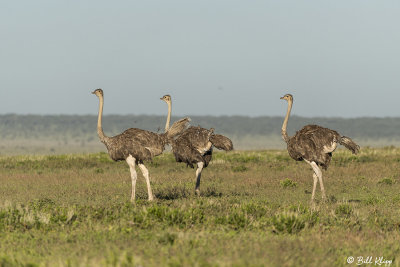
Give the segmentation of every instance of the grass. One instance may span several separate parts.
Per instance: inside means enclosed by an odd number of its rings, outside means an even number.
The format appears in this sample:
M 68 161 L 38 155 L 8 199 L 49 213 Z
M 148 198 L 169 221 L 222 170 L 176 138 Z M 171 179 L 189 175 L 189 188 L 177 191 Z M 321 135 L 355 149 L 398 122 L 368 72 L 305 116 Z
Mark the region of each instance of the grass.
M 280 183 L 283 188 L 287 188 L 296 187 L 297 185 L 297 183 L 293 181 L 288 178 L 285 179 L 280 182 Z
M 391 266 L 399 266 L 400 250 L 400 198 L 399 167 L 400 149 L 389 147 L 380 149 L 364 148 L 358 157 L 340 149 L 335 153 L 329 170 L 323 174 L 328 201 L 324 203 L 318 202 L 315 209 L 311 209 L 312 170 L 306 163 L 292 161 L 284 150 L 252 151 L 236 151 L 228 153 L 216 153 L 210 166 L 203 171 L 200 197 L 194 196 L 195 172 L 183 164 L 175 163 L 171 154 L 166 153 L 148 163 L 153 191 L 158 200 L 148 203 L 145 183 L 139 171 L 136 204 L 130 204 L 130 178 L 127 163 L 111 161 L 105 153 L 81 155 L 37 156 L 0 156 L 0 266 L 354 266 L 346 262 L 347 257 L 372 256 L 394 261 Z M 321 200 L 319 187 L 315 199 Z

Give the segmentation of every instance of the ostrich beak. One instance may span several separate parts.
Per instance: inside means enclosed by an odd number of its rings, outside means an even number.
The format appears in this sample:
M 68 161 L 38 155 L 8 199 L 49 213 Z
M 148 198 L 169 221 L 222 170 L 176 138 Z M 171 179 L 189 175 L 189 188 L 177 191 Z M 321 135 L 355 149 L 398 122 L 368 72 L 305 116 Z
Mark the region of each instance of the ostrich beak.
M 280 99 L 284 99 L 284 97 L 280 97 Z
M 160 100 L 163 100 L 163 98 L 160 98 Z

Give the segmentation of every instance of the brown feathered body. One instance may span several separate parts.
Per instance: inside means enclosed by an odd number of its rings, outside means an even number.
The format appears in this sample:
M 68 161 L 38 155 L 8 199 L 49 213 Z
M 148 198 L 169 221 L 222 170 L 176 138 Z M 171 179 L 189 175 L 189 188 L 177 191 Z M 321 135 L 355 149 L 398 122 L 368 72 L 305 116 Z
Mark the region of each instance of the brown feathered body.
M 148 160 L 152 160 L 153 157 L 161 154 L 164 150 L 167 143 L 185 130 L 191 118 L 184 118 L 175 122 L 169 130 L 165 133 L 161 133 L 161 134 L 136 128 L 131 128 L 118 135 L 111 137 L 104 136 L 101 129 L 98 128 L 100 139 L 105 145 L 111 158 L 115 161 L 125 160 L 131 154 L 139 163 Z
M 233 145 L 231 140 L 225 136 L 213 133 L 213 129 L 209 130 L 198 126 L 191 126 L 176 138 L 171 141 L 172 150 L 174 155 L 177 162 L 185 162 L 189 166 L 193 168 L 195 164 L 199 162 L 203 162 L 205 167 L 207 167 L 212 158 L 213 145 L 217 148 L 222 150 L 229 151 L 233 149 Z
M 330 163 L 332 157 L 332 153 L 336 148 L 338 144 L 343 145 L 355 154 L 359 151 L 359 146 L 349 138 L 341 135 L 337 132 L 333 130 L 316 125 L 306 125 L 292 137 L 290 137 L 287 143 L 287 149 L 290 157 L 298 161 L 305 159 L 311 162 L 313 161 L 326 170 Z
M 126 130 L 122 133 L 118 135 L 111 137 L 105 138 L 104 143 L 108 151 L 110 158 L 115 161 L 119 161 L 124 160 L 131 154 L 138 162 L 142 162 L 147 160 L 151 160 L 155 156 L 160 155 L 163 151 L 167 142 L 167 134 L 159 134 L 144 130 L 135 128 L 131 128 Z
M 287 134 L 287 126 L 293 103 L 293 97 L 291 94 L 287 94 L 280 98 L 288 101 L 288 106 L 285 118 L 282 125 L 282 137 L 287 144 L 287 149 L 290 156 L 295 160 L 300 161 L 304 160 L 313 168 L 313 188 L 311 196 L 311 200 L 314 206 L 315 193 L 317 184 L 319 181 L 322 195 L 322 199 L 326 199 L 326 195 L 320 168 L 327 169 L 331 161 L 332 155 L 338 144 L 344 145 L 347 149 L 351 150 L 354 154 L 357 154 L 360 148 L 355 142 L 346 136 L 342 136 L 337 132 L 333 130 L 316 125 L 309 125 L 305 126 L 292 137 Z

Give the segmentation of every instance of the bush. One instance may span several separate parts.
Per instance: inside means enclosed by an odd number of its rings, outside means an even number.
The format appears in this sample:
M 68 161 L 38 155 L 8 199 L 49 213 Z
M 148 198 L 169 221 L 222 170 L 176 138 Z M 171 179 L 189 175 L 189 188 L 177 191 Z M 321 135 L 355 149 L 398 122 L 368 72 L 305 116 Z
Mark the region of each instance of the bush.
M 278 233 L 282 233 L 295 234 L 301 231 L 305 226 L 305 220 L 296 213 L 292 212 L 286 212 L 273 216 L 272 219 L 273 232 Z
M 352 207 L 350 205 L 346 204 L 341 204 L 337 206 L 335 210 L 335 214 L 341 216 L 349 218 L 352 213 Z
M 297 187 L 297 183 L 288 178 L 285 179 L 280 182 L 280 183 L 283 188 L 292 188 Z
M 235 172 L 244 172 L 248 170 L 248 169 L 247 167 L 243 165 L 238 165 L 240 166 L 236 166 L 232 167 L 232 171 Z
M 395 181 L 394 179 L 389 177 L 386 177 L 384 178 L 377 183 L 379 184 L 388 185 L 392 185 L 396 182 Z

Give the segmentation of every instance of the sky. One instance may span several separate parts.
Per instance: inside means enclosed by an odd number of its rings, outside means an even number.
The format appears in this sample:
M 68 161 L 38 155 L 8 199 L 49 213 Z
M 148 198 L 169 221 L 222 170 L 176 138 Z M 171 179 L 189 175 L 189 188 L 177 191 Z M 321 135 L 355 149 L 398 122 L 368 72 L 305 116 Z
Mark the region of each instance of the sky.
M 284 116 L 287 105 L 280 97 L 289 92 L 295 97 L 292 114 L 309 117 L 400 117 L 400 0 L 340 0 L 335 1 L 313 0 L 261 0 L 244 1 L 232 0 L 167 0 L 148 0 L 144 1 L 126 0 L 113 1 L 99 0 L 1 0 L 0 8 L 0 114 L 98 114 L 98 99 L 90 93 L 97 88 L 103 88 L 105 96 L 104 114 L 166 114 L 167 106 L 158 98 L 170 93 L 173 103 L 173 115 L 207 115 Z

